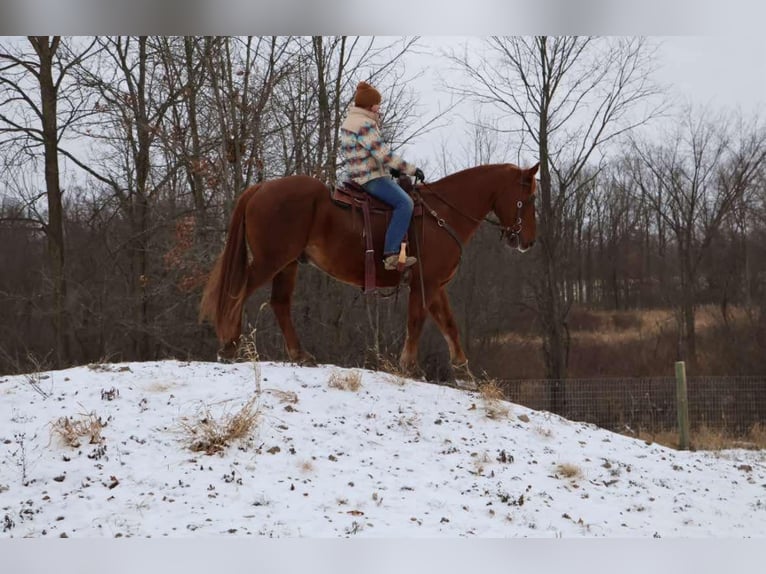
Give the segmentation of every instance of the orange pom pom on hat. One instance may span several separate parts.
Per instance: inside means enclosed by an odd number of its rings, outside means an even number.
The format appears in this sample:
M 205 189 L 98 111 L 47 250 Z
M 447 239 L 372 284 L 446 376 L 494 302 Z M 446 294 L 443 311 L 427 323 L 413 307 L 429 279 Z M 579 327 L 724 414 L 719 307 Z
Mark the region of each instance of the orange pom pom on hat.
M 354 102 L 355 106 L 363 108 L 369 108 L 381 102 L 381 93 L 368 83 L 362 81 L 358 84 L 354 98 Z

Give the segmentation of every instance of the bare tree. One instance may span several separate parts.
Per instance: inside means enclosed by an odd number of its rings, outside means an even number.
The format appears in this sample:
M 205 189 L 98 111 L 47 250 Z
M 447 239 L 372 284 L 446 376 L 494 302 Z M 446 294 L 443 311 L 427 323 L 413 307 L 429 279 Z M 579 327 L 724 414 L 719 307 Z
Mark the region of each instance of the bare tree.
M 708 110 L 697 110 L 687 107 L 677 127 L 662 138 L 662 143 L 654 143 L 650 140 L 633 138 L 632 149 L 636 157 L 632 172 L 642 194 L 673 235 L 678 258 L 678 295 L 673 299 L 677 309 L 680 335 L 679 357 L 696 366 L 696 345 L 695 315 L 700 265 L 709 246 L 742 197 L 753 185 L 766 157 L 765 133 L 760 122 L 727 113 L 714 114 Z
M 42 148 L 47 206 L 47 218 L 41 218 L 40 223 L 47 237 L 48 255 L 53 293 L 53 318 L 56 365 L 61 366 L 70 360 L 69 335 L 66 306 L 67 286 L 65 265 L 64 223 L 59 162 L 60 142 L 70 128 L 81 120 L 87 112 L 85 102 L 76 96 L 77 88 L 69 79 L 71 69 L 92 54 L 93 41 L 74 47 L 57 36 L 29 36 L 28 40 L 31 53 L 18 44 L 0 45 L 0 143 L 10 165 L 35 164 L 37 160 L 36 150 Z
M 271 165 L 268 148 L 271 144 L 273 125 L 273 97 L 275 88 L 286 79 L 292 65 L 290 49 L 292 42 L 290 37 L 249 37 L 214 37 L 207 62 L 211 91 L 208 104 L 215 114 L 215 120 L 211 134 L 211 141 L 218 144 L 218 152 L 212 161 L 216 173 L 220 174 L 218 184 L 225 196 L 227 214 L 234 199 L 245 187 L 269 175 L 282 174 L 278 167 Z
M 150 287 L 152 283 L 149 254 L 150 239 L 156 229 L 151 208 L 152 203 L 184 164 L 181 158 L 171 165 L 157 161 L 160 136 L 170 110 L 176 102 L 186 96 L 188 86 L 181 78 L 163 73 L 161 39 L 143 37 L 97 37 L 101 57 L 90 66 L 83 66 L 78 69 L 78 81 L 100 99 L 95 106 L 96 115 L 83 133 L 99 142 L 98 156 L 88 164 L 78 163 L 85 171 L 107 187 L 118 201 L 129 228 L 128 237 L 123 244 L 129 255 L 126 277 L 133 312 L 129 317 L 133 327 L 133 351 L 140 359 L 149 356 L 150 334 Z
M 569 308 L 562 285 L 562 219 L 568 204 L 590 180 L 581 176 L 587 165 L 601 162 L 598 152 L 605 144 L 657 115 L 659 107 L 642 108 L 658 91 L 648 78 L 654 63 L 652 46 L 643 38 L 540 37 L 493 37 L 486 41 L 487 53 L 473 55 L 468 53 L 452 56 L 466 74 L 467 82 L 458 92 L 480 102 L 493 105 L 508 116 L 509 123 L 504 129 L 519 139 L 520 145 L 541 161 L 538 206 L 540 221 L 540 272 L 535 288 L 539 315 L 543 329 L 543 347 L 547 377 L 558 380 L 565 378 L 567 371 L 568 338 L 566 320 Z M 552 408 L 558 412 L 563 410 L 563 394 L 557 386 L 552 395 Z M 590 171 L 591 176 L 599 173 L 597 168 Z
M 615 309 L 623 309 L 629 306 L 632 293 L 631 284 L 636 275 L 640 275 L 640 263 L 636 229 L 641 214 L 639 196 L 634 190 L 635 186 L 623 161 L 619 158 L 602 171 L 596 179 L 593 191 L 589 194 L 588 209 L 590 223 L 593 227 L 594 247 L 597 253 L 598 269 L 594 278 L 598 283 L 600 294 L 596 300 Z

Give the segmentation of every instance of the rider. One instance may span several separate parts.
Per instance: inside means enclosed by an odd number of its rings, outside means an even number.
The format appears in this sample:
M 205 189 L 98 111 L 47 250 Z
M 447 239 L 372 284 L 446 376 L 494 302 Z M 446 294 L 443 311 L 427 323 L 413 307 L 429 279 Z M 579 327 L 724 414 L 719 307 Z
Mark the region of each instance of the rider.
M 385 237 L 383 259 L 385 270 L 396 270 L 400 246 L 409 226 L 413 210 L 413 200 L 387 173 L 392 169 L 414 176 L 422 181 L 424 177 L 423 171 L 392 153 L 389 146 L 382 139 L 379 126 L 379 114 L 381 95 L 374 87 L 365 82 L 359 82 L 354 97 L 354 105 L 349 108 L 347 116 L 341 127 L 341 147 L 345 158 L 349 178 L 361 185 L 369 193 L 392 207 L 393 212 Z M 417 261 L 415 257 L 407 256 L 403 266 L 410 267 Z

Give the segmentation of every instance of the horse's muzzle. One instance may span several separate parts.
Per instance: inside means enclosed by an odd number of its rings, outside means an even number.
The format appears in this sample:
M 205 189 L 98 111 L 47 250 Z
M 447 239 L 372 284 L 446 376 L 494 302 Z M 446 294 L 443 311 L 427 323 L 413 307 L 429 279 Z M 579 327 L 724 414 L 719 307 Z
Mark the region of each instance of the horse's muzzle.
M 526 245 L 523 244 L 519 235 L 515 235 L 508 238 L 508 243 L 509 247 L 513 248 L 522 253 L 528 251 L 534 244 L 536 240 L 532 240 Z

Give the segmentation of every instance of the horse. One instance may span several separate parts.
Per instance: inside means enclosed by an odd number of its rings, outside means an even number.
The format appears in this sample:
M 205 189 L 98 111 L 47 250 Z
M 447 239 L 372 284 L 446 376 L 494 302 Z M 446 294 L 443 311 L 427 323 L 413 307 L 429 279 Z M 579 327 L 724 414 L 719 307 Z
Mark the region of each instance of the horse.
M 236 357 L 241 331 L 242 312 L 245 301 L 257 289 L 270 281 L 272 289 L 269 302 L 281 330 L 289 360 L 301 364 L 314 364 L 314 357 L 303 349 L 291 317 L 291 301 L 296 281 L 299 262 L 308 262 L 341 282 L 361 287 L 365 280 L 365 240 L 362 236 L 359 213 L 339 207 L 331 198 L 331 189 L 320 180 L 306 175 L 293 175 L 253 184 L 241 194 L 232 213 L 224 248 L 208 277 L 200 304 L 200 320 L 210 320 L 220 341 L 219 360 Z M 403 275 L 396 270 L 384 270 L 381 256 L 376 257 L 377 287 L 397 287 L 402 279 L 409 284 L 407 330 L 399 364 L 404 374 L 416 373 L 418 344 L 427 314 L 436 322 L 447 342 L 452 366 L 456 376 L 472 378 L 445 287 L 457 272 L 463 248 L 484 220 L 497 226 L 510 247 L 524 253 L 534 244 L 536 236 L 535 201 L 537 164 L 525 169 L 512 164 L 494 164 L 471 167 L 429 183 L 419 183 L 413 194 L 423 206 L 422 216 L 413 217 L 408 233 L 410 249 L 419 261 Z M 386 217 L 374 214 L 372 223 L 374 252 L 381 255 L 387 222 Z M 487 218 L 492 211 L 498 221 Z

